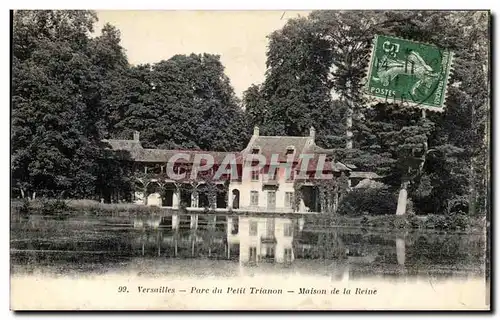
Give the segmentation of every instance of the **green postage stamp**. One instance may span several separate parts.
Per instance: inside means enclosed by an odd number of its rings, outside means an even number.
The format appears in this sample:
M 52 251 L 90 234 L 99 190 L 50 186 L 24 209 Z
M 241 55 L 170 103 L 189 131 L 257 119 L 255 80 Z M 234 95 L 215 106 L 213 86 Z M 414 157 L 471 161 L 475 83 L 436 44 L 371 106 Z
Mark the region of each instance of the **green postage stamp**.
M 413 106 L 436 111 L 443 111 L 446 95 L 446 90 L 452 62 L 452 52 L 431 45 L 388 36 L 376 35 L 369 64 L 368 75 L 364 95 L 370 100 L 399 104 L 403 106 Z

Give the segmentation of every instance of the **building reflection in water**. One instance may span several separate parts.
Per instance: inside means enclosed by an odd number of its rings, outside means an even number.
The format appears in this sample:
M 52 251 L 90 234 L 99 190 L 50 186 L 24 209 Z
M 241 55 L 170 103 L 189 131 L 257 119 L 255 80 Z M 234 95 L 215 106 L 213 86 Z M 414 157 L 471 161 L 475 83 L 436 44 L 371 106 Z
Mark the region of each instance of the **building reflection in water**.
M 405 244 L 405 239 L 401 237 L 397 237 L 395 241 L 396 241 L 396 249 L 397 261 L 399 265 L 403 265 L 405 264 L 405 260 L 406 252 L 405 254 L 406 249 Z
M 218 273 L 228 275 L 238 272 L 249 274 L 278 273 L 317 275 L 336 281 L 364 277 L 380 276 L 400 279 L 407 276 L 466 277 L 484 276 L 485 270 L 484 250 L 485 246 L 484 236 L 480 234 L 470 234 L 382 230 L 340 227 L 326 223 L 324 218 L 311 215 L 295 215 L 287 217 L 199 214 L 185 215 L 155 216 L 146 215 L 135 219 L 118 217 L 112 220 L 104 219 L 97 224 L 85 224 L 80 227 L 86 232 L 74 232 L 74 221 L 32 216 L 28 220 L 13 226 L 20 230 L 37 230 L 31 235 L 22 233 L 23 237 L 31 237 L 11 242 L 11 256 L 21 265 L 32 265 L 43 260 L 69 268 L 84 262 L 92 261 L 92 268 L 99 263 L 114 263 L 121 261 L 152 272 L 184 269 L 203 274 Z
M 134 228 L 137 234 L 134 241 L 134 250 L 144 256 L 159 256 L 177 258 L 206 258 L 239 261 L 241 266 L 251 266 L 280 265 L 298 270 L 314 270 L 318 272 L 325 272 L 335 281 L 348 280 L 353 265 L 369 266 L 376 263 L 382 253 L 387 256 L 392 256 L 394 266 L 405 264 L 405 239 L 400 237 L 392 238 L 389 234 L 385 239 L 368 233 L 348 231 L 333 227 L 318 229 L 310 225 L 306 227 L 304 217 L 274 217 L 209 215 L 205 214 L 188 214 L 152 218 L 134 219 Z
M 275 217 L 260 217 L 203 215 L 193 214 L 191 215 L 176 215 L 154 218 L 139 218 L 134 220 L 134 229 L 138 230 L 139 234 L 135 241 L 143 255 L 151 253 L 154 246 L 158 255 L 185 258 L 204 257 L 221 258 L 239 260 L 242 264 L 263 262 L 290 263 L 294 261 L 294 234 L 302 230 L 304 223 L 303 219 L 298 219 Z
M 293 244 L 294 234 L 295 230 L 301 231 L 297 220 L 289 218 L 264 217 L 251 217 L 242 216 L 238 217 L 228 217 L 227 241 L 230 248 L 235 247 L 239 247 L 239 262 L 244 263 L 275 262 L 278 263 L 291 263 L 294 259 Z

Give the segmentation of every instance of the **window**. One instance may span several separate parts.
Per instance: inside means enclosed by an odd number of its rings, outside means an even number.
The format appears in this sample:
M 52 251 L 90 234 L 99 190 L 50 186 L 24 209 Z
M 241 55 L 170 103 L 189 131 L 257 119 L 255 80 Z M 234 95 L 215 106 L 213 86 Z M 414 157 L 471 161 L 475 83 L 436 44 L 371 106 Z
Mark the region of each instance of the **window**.
M 259 154 L 260 150 L 259 148 L 253 148 L 252 150 L 252 154 Z
M 276 180 L 277 178 L 277 176 L 278 168 L 270 168 L 269 175 L 269 180 Z
M 293 202 L 294 201 L 293 196 L 293 192 L 285 192 L 285 207 L 288 208 L 292 208 L 294 207 Z
M 251 191 L 250 198 L 250 205 L 253 206 L 258 206 L 259 200 L 259 195 L 258 191 Z
M 232 220 L 232 227 L 231 234 L 234 235 L 238 234 L 239 228 L 239 219 L 236 217 L 235 216 Z
M 274 191 L 268 191 L 267 196 L 267 208 L 273 210 L 271 209 L 275 209 L 276 205 L 276 192 Z
M 186 169 L 184 167 L 180 166 L 176 166 L 175 168 L 174 166 L 174 173 L 177 174 L 182 174 L 186 172 Z
M 255 171 L 255 170 L 251 172 L 251 180 L 254 181 L 258 181 L 259 179 L 259 171 Z
M 249 228 L 249 235 L 252 236 L 256 236 L 257 234 L 258 225 L 256 221 L 250 221 Z
M 259 167 L 259 163 L 256 159 L 251 162 L 251 166 L 247 167 L 248 170 L 251 170 L 251 181 L 258 181 L 261 169 Z
M 291 237 L 293 234 L 293 230 L 292 225 L 291 223 L 287 223 L 285 224 L 284 225 L 284 236 L 287 237 Z
M 275 255 L 275 248 L 272 246 L 267 246 L 265 249 L 265 258 L 272 259 L 274 259 Z
M 294 148 L 289 147 L 288 149 L 287 147 L 286 154 L 287 156 L 293 154 L 294 152 Z
M 290 248 L 285 248 L 284 251 L 284 261 L 287 262 L 291 262 L 292 260 L 292 249 Z

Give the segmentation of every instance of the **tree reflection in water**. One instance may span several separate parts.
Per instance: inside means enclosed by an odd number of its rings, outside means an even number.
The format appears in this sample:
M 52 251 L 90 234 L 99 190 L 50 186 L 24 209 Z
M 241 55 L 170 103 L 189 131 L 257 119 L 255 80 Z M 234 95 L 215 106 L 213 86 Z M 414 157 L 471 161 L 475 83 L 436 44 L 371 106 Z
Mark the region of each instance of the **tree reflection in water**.
M 248 267 L 257 272 L 276 270 L 280 272 L 302 272 L 328 275 L 334 280 L 377 274 L 403 276 L 433 273 L 442 276 L 453 276 L 457 274 L 470 274 L 481 275 L 484 271 L 484 238 L 480 235 L 444 234 L 417 232 L 398 233 L 383 231 L 345 228 L 332 226 L 326 227 L 305 222 L 302 217 L 235 216 L 227 215 L 193 214 L 189 215 L 138 218 L 131 220 L 120 218 L 96 218 L 56 220 L 49 217 L 30 217 L 27 221 L 13 222 L 11 233 L 11 251 L 13 270 L 35 270 L 39 268 L 51 268 L 69 270 L 97 270 L 104 265 L 114 268 L 127 265 L 138 259 L 155 259 L 155 263 L 168 262 L 168 269 L 184 260 L 201 268 L 208 261 L 219 261 L 229 268 L 236 262 L 244 269 Z M 151 260 L 142 260 L 140 268 L 147 268 Z

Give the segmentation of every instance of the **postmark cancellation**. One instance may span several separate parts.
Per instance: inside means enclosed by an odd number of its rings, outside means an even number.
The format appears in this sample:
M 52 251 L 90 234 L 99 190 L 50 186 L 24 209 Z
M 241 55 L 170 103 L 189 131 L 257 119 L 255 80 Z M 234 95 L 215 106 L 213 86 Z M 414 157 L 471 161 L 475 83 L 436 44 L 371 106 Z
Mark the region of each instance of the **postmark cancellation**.
M 440 112 L 444 110 L 446 98 L 447 87 L 453 60 L 453 52 L 431 44 L 427 44 L 390 36 L 375 35 L 365 85 L 363 92 L 365 98 L 372 103 L 382 102 L 398 104 L 404 107 L 415 107 Z

